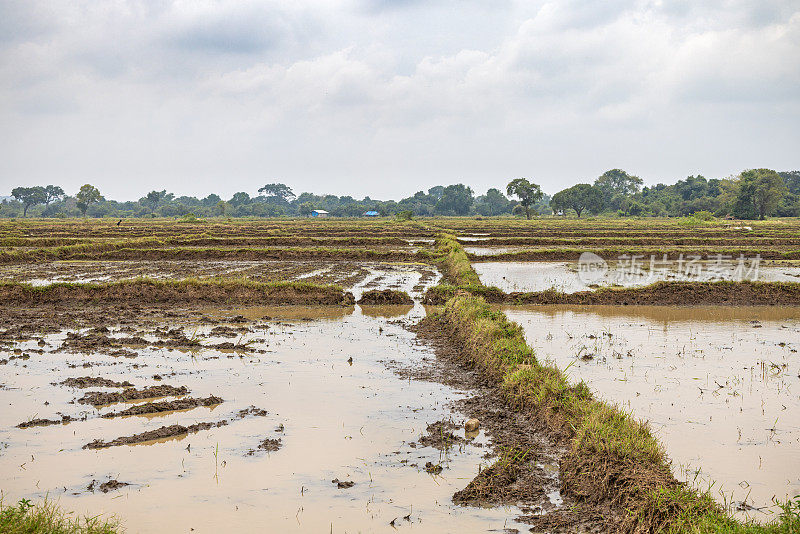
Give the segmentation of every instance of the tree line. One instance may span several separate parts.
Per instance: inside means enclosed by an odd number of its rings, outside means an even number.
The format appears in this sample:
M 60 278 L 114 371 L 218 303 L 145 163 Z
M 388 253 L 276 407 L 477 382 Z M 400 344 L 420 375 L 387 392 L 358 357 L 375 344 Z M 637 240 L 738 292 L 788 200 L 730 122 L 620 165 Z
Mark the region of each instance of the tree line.
M 574 216 L 598 215 L 637 216 L 686 216 L 699 213 L 748 219 L 756 219 L 771 216 L 800 216 L 800 171 L 778 172 L 767 169 L 746 170 L 734 178 L 708 179 L 702 176 L 690 176 L 671 185 L 643 186 L 643 180 L 620 169 L 611 169 L 590 183 L 579 183 L 549 196 L 537 184 L 526 178 L 513 179 L 503 190 L 492 188 L 477 197 L 471 188 L 463 184 L 439 185 L 400 200 L 357 199 L 351 196 L 322 195 L 306 192 L 297 195 L 284 183 L 267 183 L 251 195 L 246 191 L 237 192 L 227 200 L 213 193 L 203 198 L 175 195 L 164 190 L 150 192 L 136 201 L 117 201 L 104 198 L 97 187 L 87 183 L 73 195 L 67 195 L 62 187 L 53 185 L 17 187 L 0 204 L 1 217 L 139 217 L 261 217 L 306 216 L 315 210 L 325 210 L 333 217 L 358 217 L 369 211 L 376 211 L 382 216 L 402 214 L 406 216 L 469 215 L 493 216 L 513 214 L 529 218 L 541 215 Z

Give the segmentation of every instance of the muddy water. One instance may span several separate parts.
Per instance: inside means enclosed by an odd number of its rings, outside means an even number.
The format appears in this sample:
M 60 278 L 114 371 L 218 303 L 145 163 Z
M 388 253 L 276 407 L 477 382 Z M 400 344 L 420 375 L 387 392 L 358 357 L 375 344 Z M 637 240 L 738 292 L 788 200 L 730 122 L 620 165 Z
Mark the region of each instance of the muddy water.
M 688 269 L 684 266 L 678 270 L 677 264 L 672 264 L 670 269 L 645 270 L 632 272 L 629 265 L 611 264 L 603 276 L 597 279 L 584 281 L 579 277 L 577 262 L 475 262 L 473 266 L 483 284 L 489 286 L 495 286 L 507 292 L 518 291 L 541 291 L 553 289 L 566 293 L 589 290 L 598 287 L 618 286 L 625 287 L 638 287 L 665 280 L 682 281 L 710 281 L 722 279 L 734 279 L 733 272 L 724 271 L 720 277 L 711 274 L 710 264 L 704 262 L 699 269 Z M 745 279 L 773 282 L 800 282 L 800 265 L 779 265 L 762 261 L 757 272 L 746 270 L 745 273 L 752 273 Z
M 706 490 L 711 480 L 716 482 L 712 492 L 722 502 L 745 502 L 758 508 L 771 506 L 773 495 L 783 499 L 800 494 L 800 354 L 800 309 L 770 308 L 693 307 L 689 308 L 592 306 L 590 310 L 564 306 L 506 307 L 507 316 L 523 326 L 528 341 L 540 359 L 552 361 L 567 372 L 572 381 L 584 380 L 601 398 L 617 403 L 637 417 L 648 420 L 674 463 L 675 475 Z M 749 510 L 751 516 L 761 520 L 773 517 L 766 511 Z
M 360 313 L 360 308 L 293 308 L 236 310 L 229 314 L 207 312 L 222 317 L 235 314 L 256 321 L 247 333 L 229 337 L 207 337 L 213 325 L 188 323 L 180 325 L 188 337 L 201 339 L 205 344 L 223 341 L 252 342 L 246 351 L 194 350 L 139 350 L 137 359 L 115 358 L 98 354 L 67 354 L 58 349 L 64 334 L 46 335 L 45 354 L 31 353 L 28 360 L 14 360 L 2 367 L 1 405 L 14 408 L 0 411 L 0 485 L 7 499 L 51 497 L 78 513 L 111 513 L 123 518 L 128 532 L 187 531 L 355 532 L 391 530 L 390 521 L 399 529 L 476 532 L 513 527 L 518 508 L 488 509 L 454 506 L 450 496 L 465 486 L 490 459 L 484 459 L 486 438 L 482 433 L 470 444 L 444 454 L 430 447 L 411 447 L 431 422 L 451 417 L 461 423 L 465 415 L 451 413 L 444 405 L 465 394 L 441 385 L 400 379 L 384 362 L 391 359 L 414 365 L 433 354 L 393 319 Z M 132 382 L 135 386 L 162 384 L 187 385 L 193 397 L 216 395 L 225 400 L 220 405 L 145 417 L 137 416 L 102 419 L 97 415 L 127 407 L 123 404 L 97 408 L 70 402 L 87 391 L 50 384 L 85 374 Z M 167 425 L 217 421 L 230 420 L 228 426 L 136 445 L 84 451 L 81 447 L 94 439 L 111 440 Z M 58 418 L 60 413 L 87 420 L 22 430 L 13 426 L 32 417 Z M 86 490 L 92 480 L 102 483 L 112 478 L 131 485 L 105 494 Z M 247 456 L 264 438 L 280 439 L 282 447 L 274 452 L 257 451 Z M 235 413 L 252 405 L 267 410 L 268 416 L 238 418 Z M 436 477 L 423 470 L 427 461 L 446 467 Z M 355 482 L 351 488 L 339 489 L 333 479 Z M 33 341 L 15 345 L 28 350 L 39 346 Z M 423 313 L 418 306 L 411 315 Z M 153 382 L 156 373 L 164 380 Z

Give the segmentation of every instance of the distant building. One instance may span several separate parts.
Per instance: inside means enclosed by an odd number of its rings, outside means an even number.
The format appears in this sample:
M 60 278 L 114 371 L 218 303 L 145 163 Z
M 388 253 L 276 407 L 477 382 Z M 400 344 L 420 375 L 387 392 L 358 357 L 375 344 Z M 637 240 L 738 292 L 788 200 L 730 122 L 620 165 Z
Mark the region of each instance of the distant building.
M 311 212 L 311 216 L 314 217 L 324 218 L 329 216 L 328 212 L 324 210 L 314 210 Z
M 362 214 L 366 217 L 375 217 L 379 216 L 379 213 L 376 211 L 367 211 Z

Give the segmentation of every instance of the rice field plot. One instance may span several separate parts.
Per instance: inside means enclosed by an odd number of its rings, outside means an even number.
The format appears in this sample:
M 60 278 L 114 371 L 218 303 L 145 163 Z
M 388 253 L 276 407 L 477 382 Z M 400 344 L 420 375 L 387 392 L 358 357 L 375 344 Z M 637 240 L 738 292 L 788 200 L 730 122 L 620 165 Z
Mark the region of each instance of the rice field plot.
M 177 531 L 214 532 L 260 528 L 284 532 L 383 530 L 397 528 L 480 531 L 515 527 L 514 517 L 523 513 L 518 507 L 467 507 L 454 504 L 450 497 L 493 460 L 484 431 L 465 435 L 462 425 L 466 415 L 445 407 L 466 394 L 441 384 L 402 378 L 385 363 L 388 358 L 421 365 L 433 354 L 394 318 L 379 313 L 363 314 L 358 307 L 296 307 L 224 309 L 142 309 L 135 311 L 85 308 L 79 315 L 62 309 L 56 320 L 34 310 L 3 309 L 5 320 L 24 329 L 2 328 L 0 403 L 14 408 L 0 411 L 0 467 L 5 495 L 37 501 L 47 497 L 80 514 L 115 514 L 128 531 Z M 446 427 L 448 440 L 434 430 Z M 409 320 L 423 312 L 418 306 Z
M 742 279 L 766 282 L 800 282 L 800 262 L 784 262 L 760 261 L 756 270 L 750 262 L 745 262 L 743 272 L 737 272 L 737 263 L 732 261 L 725 264 L 723 269 L 716 270 L 713 262 L 698 262 L 688 269 L 685 263 L 673 262 L 652 270 L 644 260 L 638 269 L 631 269 L 630 263 L 611 262 L 602 274 L 593 275 L 590 279 L 581 275 L 578 262 L 473 262 L 473 266 L 484 286 L 494 286 L 506 292 L 535 292 L 553 290 L 564 293 L 592 290 L 602 287 L 642 287 L 661 281 L 684 281 L 705 282 L 717 280 L 731 280 Z
M 716 499 L 738 514 L 764 522 L 775 519 L 774 497 L 784 500 L 800 493 L 800 421 L 795 414 L 800 413 L 800 309 L 771 307 L 613 307 L 538 306 L 502 308 L 508 317 L 523 326 L 528 343 L 536 350 L 539 359 L 557 364 L 573 382 L 583 381 L 600 397 L 632 413 L 635 418 L 647 420 L 671 459 L 675 476 L 703 490 L 710 489 Z

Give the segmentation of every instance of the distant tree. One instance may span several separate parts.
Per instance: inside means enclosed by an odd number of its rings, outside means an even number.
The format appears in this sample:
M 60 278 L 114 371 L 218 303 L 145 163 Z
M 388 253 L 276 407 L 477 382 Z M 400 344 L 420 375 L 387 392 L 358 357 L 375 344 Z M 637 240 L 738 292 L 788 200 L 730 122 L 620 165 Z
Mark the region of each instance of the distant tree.
M 440 198 L 435 207 L 439 213 L 453 213 L 457 215 L 466 215 L 469 211 L 474 201 L 472 189 L 462 184 L 454 184 L 444 188 Z
M 563 212 L 568 209 L 574 210 L 579 218 L 583 212 L 585 210 L 595 214 L 602 210 L 603 202 L 603 197 L 602 193 L 598 188 L 588 184 L 576 184 L 576 185 L 561 191 L 555 194 L 550 201 L 550 205 L 554 212 Z
M 59 186 L 52 185 L 48 185 L 44 188 L 45 194 L 45 199 L 44 203 L 47 207 L 53 201 L 59 200 L 65 196 L 64 190 Z
M 445 187 L 440 185 L 439 186 L 435 186 L 431 188 L 428 190 L 428 195 L 432 196 L 437 202 L 442 197 Z
M 531 182 L 524 178 L 518 178 L 510 182 L 507 186 L 507 194 L 510 196 L 515 196 L 520 199 L 520 203 L 524 208 L 527 219 L 531 219 L 531 207 L 542 199 L 543 193 L 538 185 Z
M 509 212 L 511 203 L 507 197 L 499 190 L 491 187 L 483 197 L 480 197 L 481 203 L 485 206 L 484 215 L 498 215 Z
M 608 170 L 596 180 L 594 185 L 601 189 L 605 195 L 610 196 L 616 195 L 625 196 L 631 196 L 637 193 L 640 189 L 643 182 L 641 178 L 629 174 L 623 170 L 619 169 Z
M 232 206 L 237 207 L 241 205 L 248 204 L 251 200 L 249 194 L 245 192 L 236 192 L 232 197 L 229 202 Z
M 169 200 L 169 198 L 175 196 L 171 194 L 168 194 L 166 190 L 159 191 L 155 191 L 155 190 L 148 193 L 145 198 L 146 202 L 151 205 L 150 206 L 152 210 L 155 210 L 159 203 L 165 200 Z
M 313 203 L 309 202 L 304 202 L 299 205 L 299 211 L 300 215 L 305 216 L 311 215 L 309 214 L 316 209 Z
M 768 215 L 773 214 L 783 196 L 788 191 L 784 179 L 775 171 L 768 169 L 753 169 L 741 173 L 738 182 L 738 192 L 734 206 L 733 215 L 737 217 L 751 219 L 758 218 L 762 220 Z
M 612 210 L 617 210 L 621 208 L 624 199 L 629 198 L 638 193 L 641 188 L 643 182 L 641 178 L 629 174 L 623 170 L 619 169 L 613 169 L 606 172 L 595 181 L 594 186 L 600 189 L 603 194 L 603 201 L 606 206 Z
M 275 183 L 271 184 L 268 184 L 258 189 L 258 192 L 263 194 L 269 199 L 280 200 L 278 201 L 287 202 L 296 197 L 291 188 L 281 183 Z
M 11 193 L 14 198 L 23 204 L 24 207 L 23 212 L 23 217 L 26 216 L 28 208 L 31 206 L 45 203 L 47 198 L 45 188 L 40 186 L 36 186 L 32 187 L 18 187 L 13 189 Z
M 226 213 L 228 208 L 228 203 L 222 200 L 219 200 L 215 206 L 218 214 L 221 216 L 225 216 Z
M 98 189 L 90 184 L 85 184 L 80 189 L 78 193 L 76 194 L 77 206 L 80 210 L 84 218 L 88 209 L 91 204 L 101 202 L 102 197 Z
M 796 194 L 800 194 L 800 171 L 787 171 L 785 172 L 780 172 L 778 173 L 784 180 L 786 186 L 789 192 Z

